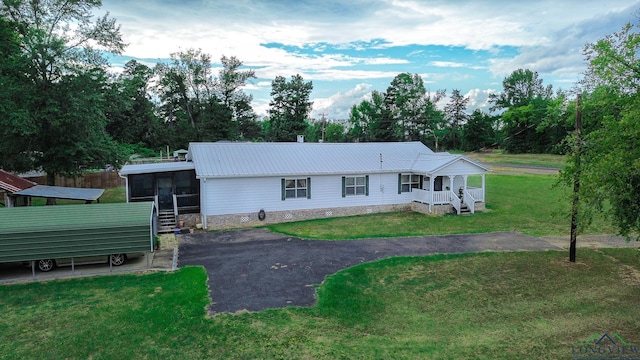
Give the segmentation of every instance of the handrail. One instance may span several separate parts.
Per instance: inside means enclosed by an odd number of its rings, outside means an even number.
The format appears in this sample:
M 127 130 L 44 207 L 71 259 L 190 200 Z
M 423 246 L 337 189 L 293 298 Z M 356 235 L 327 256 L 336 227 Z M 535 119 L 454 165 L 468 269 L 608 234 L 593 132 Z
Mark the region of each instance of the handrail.
M 176 222 L 177 220 L 178 211 L 177 202 L 177 198 L 176 194 L 172 194 L 173 200 L 173 212 L 175 217 L 176 215 Z
M 155 195 L 154 198 L 154 205 L 156 210 L 156 214 L 159 214 L 159 202 L 158 195 Z
M 458 215 L 461 213 L 461 202 L 457 194 L 452 191 L 450 191 L 450 204 L 455 208 Z
M 473 214 L 475 211 L 475 201 L 476 201 L 472 195 L 469 191 L 465 190 L 464 193 L 464 197 L 465 201 L 464 202 L 468 207 L 471 213 Z

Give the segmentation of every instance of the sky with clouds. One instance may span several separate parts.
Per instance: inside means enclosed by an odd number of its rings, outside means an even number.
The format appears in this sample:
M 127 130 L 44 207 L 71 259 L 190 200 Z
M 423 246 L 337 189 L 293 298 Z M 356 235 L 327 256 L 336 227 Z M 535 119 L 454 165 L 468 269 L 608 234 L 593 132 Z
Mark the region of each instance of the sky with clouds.
M 132 58 L 152 66 L 169 58 L 170 54 L 192 48 L 208 53 L 215 62 L 223 56 L 235 56 L 258 75 L 244 90 L 254 96 L 253 107 L 259 115 L 265 115 L 270 98 L 271 82 L 278 74 L 287 78 L 297 74 L 314 83 L 311 98 L 314 102 L 312 116 L 318 119 L 322 113 L 330 119 L 346 119 L 351 106 L 362 101 L 374 90 L 385 91 L 394 77 L 401 72 L 420 73 L 429 91 L 457 89 L 470 98 L 468 109 L 487 109 L 487 95 L 502 90 L 502 80 L 512 72 L 520 68 L 537 71 L 545 83 L 568 91 L 580 78 L 585 66 L 582 50 L 585 45 L 619 30 L 628 22 L 638 24 L 640 1 L 618 0 L 521 0 L 458 1 L 453 0 L 104 0 L 102 10 L 110 13 L 120 25 L 124 40 L 129 44 L 122 56 L 111 60 L 116 69 Z

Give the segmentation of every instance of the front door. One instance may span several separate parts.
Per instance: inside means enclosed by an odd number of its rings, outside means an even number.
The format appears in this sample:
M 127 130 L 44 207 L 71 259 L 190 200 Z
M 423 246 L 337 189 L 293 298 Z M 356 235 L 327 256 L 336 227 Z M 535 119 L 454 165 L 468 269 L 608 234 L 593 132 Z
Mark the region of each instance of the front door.
M 173 177 L 169 176 L 162 176 L 157 178 L 157 182 L 158 206 L 159 210 L 173 210 Z
M 434 191 L 442 191 L 442 186 L 443 180 L 442 176 L 436 176 L 434 180 Z

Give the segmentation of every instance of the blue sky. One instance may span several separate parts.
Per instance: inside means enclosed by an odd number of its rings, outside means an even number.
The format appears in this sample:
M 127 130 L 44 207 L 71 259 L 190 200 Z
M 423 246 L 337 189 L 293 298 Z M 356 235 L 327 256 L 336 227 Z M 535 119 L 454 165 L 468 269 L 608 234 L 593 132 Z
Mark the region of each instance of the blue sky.
M 487 110 L 487 95 L 501 91 L 503 78 L 520 68 L 537 71 L 546 84 L 567 90 L 573 87 L 586 68 L 582 51 L 584 46 L 620 29 L 627 22 L 638 23 L 639 2 L 617 0 L 579 1 L 548 0 L 528 1 L 499 0 L 489 1 L 335 0 L 104 0 L 102 9 L 118 20 L 125 41 L 129 44 L 123 56 L 112 60 L 115 71 L 132 57 L 151 66 L 168 58 L 170 54 L 191 48 L 202 49 L 216 61 L 223 56 L 235 56 L 258 75 L 244 90 L 254 96 L 253 107 L 259 115 L 265 115 L 270 98 L 271 82 L 278 74 L 288 78 L 298 73 L 315 86 L 310 98 L 314 101 L 312 118 L 325 113 L 329 119 L 347 119 L 350 107 L 367 98 L 373 90 L 385 91 L 394 76 L 403 72 L 420 74 L 431 93 L 445 88 L 449 95 L 454 88 L 470 98 L 468 111 L 477 108 Z

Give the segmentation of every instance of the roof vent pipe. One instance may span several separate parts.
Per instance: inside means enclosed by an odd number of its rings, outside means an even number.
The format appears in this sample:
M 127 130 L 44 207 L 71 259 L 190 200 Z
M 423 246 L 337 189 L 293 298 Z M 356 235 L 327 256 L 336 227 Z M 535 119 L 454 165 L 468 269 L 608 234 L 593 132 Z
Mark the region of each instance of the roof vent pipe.
M 297 142 L 299 143 L 303 143 L 304 141 L 304 135 L 297 135 Z

